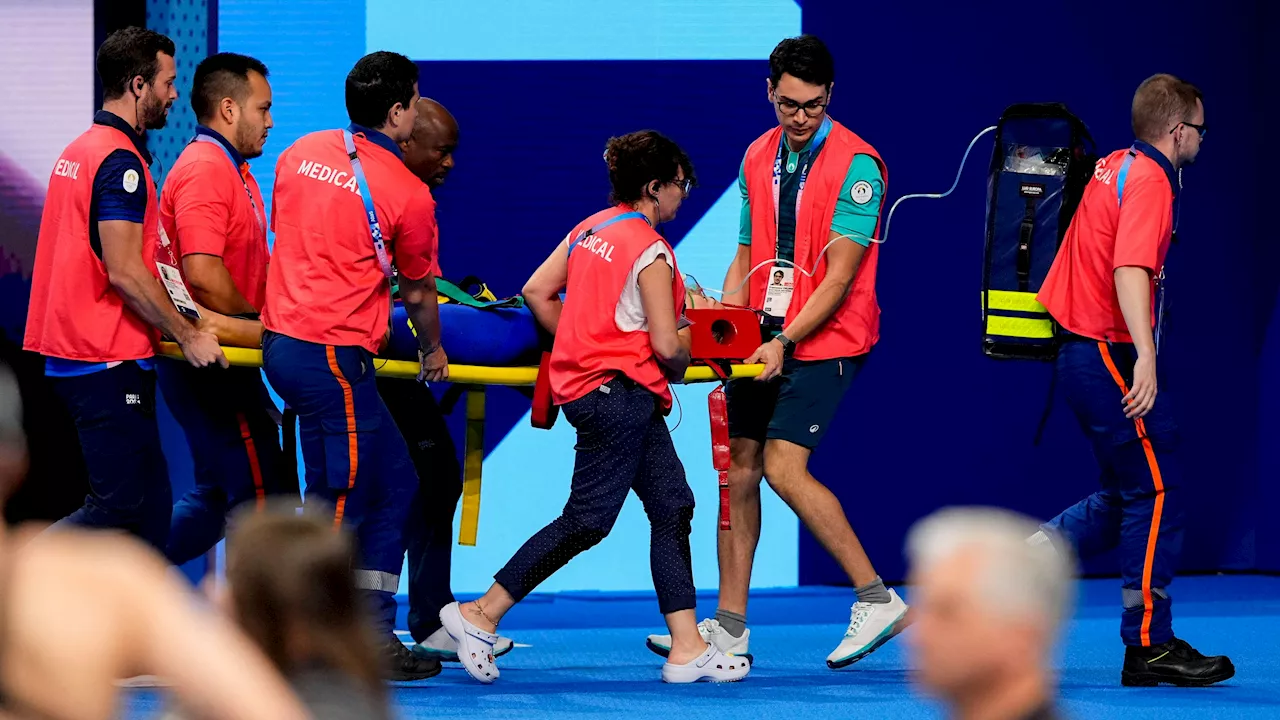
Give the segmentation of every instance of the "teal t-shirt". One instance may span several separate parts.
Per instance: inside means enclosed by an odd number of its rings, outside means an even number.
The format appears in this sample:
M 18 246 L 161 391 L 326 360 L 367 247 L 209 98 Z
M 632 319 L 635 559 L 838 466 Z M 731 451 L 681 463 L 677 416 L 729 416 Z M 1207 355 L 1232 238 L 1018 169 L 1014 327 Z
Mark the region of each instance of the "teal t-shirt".
M 857 154 L 851 162 L 837 201 L 831 229 L 866 247 L 870 245 L 870 238 L 877 227 L 884 188 L 883 177 L 877 162 L 869 155 Z M 787 150 L 784 154 L 779 194 L 778 258 L 794 262 L 795 202 L 801 170 L 809 159 L 811 141 L 797 153 Z M 746 184 L 745 157 L 738 176 L 741 200 L 739 244 L 751 245 L 751 207 Z

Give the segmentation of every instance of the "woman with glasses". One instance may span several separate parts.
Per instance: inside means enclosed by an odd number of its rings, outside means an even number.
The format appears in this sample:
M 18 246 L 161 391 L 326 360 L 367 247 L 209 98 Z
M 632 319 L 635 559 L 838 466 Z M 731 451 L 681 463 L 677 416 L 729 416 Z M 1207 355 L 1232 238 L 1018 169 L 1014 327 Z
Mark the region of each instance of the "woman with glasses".
M 485 684 L 499 677 L 493 655 L 496 628 L 506 613 L 546 578 L 609 534 L 631 490 L 641 499 L 651 524 L 651 568 L 660 608 L 674 639 L 661 675 L 665 682 L 737 681 L 751 669 L 746 658 L 728 656 L 701 638 L 697 626 L 689 538 L 694 499 L 664 420 L 673 403 L 669 381 L 682 379 L 690 360 L 687 335 L 681 331 L 681 317 L 688 295 L 671 247 L 654 227 L 673 218 L 695 181 L 692 163 L 675 142 L 653 131 L 642 131 L 609 140 L 605 156 L 612 188 L 611 207 L 589 217 L 572 230 L 530 278 L 523 291 L 530 309 L 555 339 L 549 370 L 552 399 L 577 431 L 576 458 L 570 496 L 562 514 L 532 537 L 496 575 L 494 584 L 479 601 L 452 604 L 441 610 L 441 623 L 459 645 L 458 658 L 470 675 Z

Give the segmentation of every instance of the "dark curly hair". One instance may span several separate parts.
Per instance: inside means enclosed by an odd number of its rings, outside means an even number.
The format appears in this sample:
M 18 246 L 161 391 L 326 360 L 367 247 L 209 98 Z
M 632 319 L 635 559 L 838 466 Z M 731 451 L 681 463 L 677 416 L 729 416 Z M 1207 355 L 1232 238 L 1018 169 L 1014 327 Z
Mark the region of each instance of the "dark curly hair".
M 787 73 L 808 84 L 823 86 L 829 89 L 834 80 L 834 61 L 830 52 L 823 42 L 815 36 L 807 34 L 797 37 L 784 39 L 773 50 L 769 58 L 771 87 L 776 87 L 782 75 Z
M 656 179 L 661 185 L 676 182 L 680 169 L 691 186 L 697 185 L 693 166 L 687 155 L 674 141 L 655 131 L 646 130 L 608 139 L 604 156 L 608 168 L 611 187 L 610 204 L 632 204 L 645 196 L 645 186 Z

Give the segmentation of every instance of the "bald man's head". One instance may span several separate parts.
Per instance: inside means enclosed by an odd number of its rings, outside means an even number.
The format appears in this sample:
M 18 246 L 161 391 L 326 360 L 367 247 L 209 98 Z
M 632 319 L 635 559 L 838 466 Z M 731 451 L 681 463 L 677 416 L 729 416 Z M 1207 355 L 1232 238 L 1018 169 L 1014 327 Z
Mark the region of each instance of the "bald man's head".
M 442 184 L 455 163 L 452 156 L 458 143 L 459 131 L 456 120 L 443 105 L 429 98 L 419 98 L 417 105 L 417 118 L 410 139 L 400 143 L 406 166 L 425 183 L 434 188 Z

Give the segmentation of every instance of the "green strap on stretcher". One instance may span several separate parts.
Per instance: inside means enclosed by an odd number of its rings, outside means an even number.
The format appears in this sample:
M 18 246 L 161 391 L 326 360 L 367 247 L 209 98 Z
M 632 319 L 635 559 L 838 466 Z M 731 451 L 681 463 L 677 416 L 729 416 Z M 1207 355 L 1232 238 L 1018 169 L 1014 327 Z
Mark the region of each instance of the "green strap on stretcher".
M 524 306 L 524 300 L 522 296 L 517 296 L 501 299 L 497 299 L 484 283 L 473 276 L 469 276 L 463 280 L 461 287 L 443 278 L 436 278 L 437 294 L 446 299 L 441 302 L 451 302 L 471 307 L 484 309 L 491 308 L 520 308 Z M 391 289 L 393 297 L 398 297 L 399 289 L 398 282 L 392 282 Z M 474 294 L 469 293 L 461 288 L 475 286 L 479 288 Z
M 450 301 L 463 305 L 478 308 L 519 308 L 524 306 L 524 300 L 520 295 L 503 299 L 496 299 L 484 283 L 473 277 L 464 278 L 462 283 L 464 287 L 478 286 L 479 290 L 473 294 L 467 292 L 457 285 L 442 278 L 436 278 L 437 293 Z

